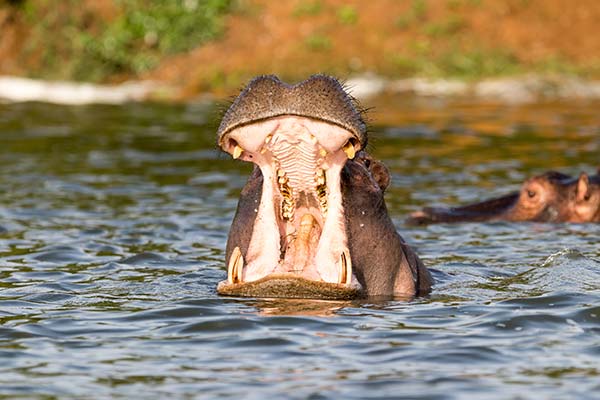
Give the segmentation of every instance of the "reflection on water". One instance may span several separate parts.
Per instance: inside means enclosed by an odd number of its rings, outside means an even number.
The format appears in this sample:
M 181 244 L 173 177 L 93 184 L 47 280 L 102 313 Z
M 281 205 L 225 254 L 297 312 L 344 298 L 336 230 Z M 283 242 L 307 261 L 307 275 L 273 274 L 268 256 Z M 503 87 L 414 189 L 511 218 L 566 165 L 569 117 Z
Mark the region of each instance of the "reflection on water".
M 131 104 L 125 107 L 61 107 L 38 104 L 0 105 L 0 396 L 35 398 L 191 398 L 195 397 L 290 398 L 590 398 L 599 391 L 600 275 L 599 225 L 569 225 L 500 223 L 403 227 L 404 216 L 422 206 L 465 203 L 513 191 L 525 177 L 553 168 L 576 175 L 580 170 L 593 171 L 600 162 L 600 117 L 598 104 L 547 104 L 515 106 L 398 98 L 382 100 L 369 118 L 375 122 L 370 149 L 390 167 L 394 180 L 387 197 L 390 213 L 406 240 L 415 246 L 438 282 L 431 296 L 407 301 L 402 299 L 343 302 L 223 298 L 215 295 L 216 284 L 225 277 L 223 258 L 227 233 L 239 192 L 251 168 L 215 151 L 214 106 L 207 104 L 171 106 Z

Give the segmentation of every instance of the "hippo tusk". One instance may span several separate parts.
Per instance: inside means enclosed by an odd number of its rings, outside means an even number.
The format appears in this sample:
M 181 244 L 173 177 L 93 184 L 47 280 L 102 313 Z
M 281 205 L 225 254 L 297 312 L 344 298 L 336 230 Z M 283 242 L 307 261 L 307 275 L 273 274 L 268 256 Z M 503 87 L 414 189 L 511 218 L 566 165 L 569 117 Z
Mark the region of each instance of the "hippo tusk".
M 349 141 L 343 146 L 343 150 L 346 154 L 349 159 L 354 159 L 356 151 L 353 144 Z
M 238 145 L 236 145 L 233 150 L 232 157 L 233 155 L 233 159 L 238 159 L 241 155 L 243 151 L 242 147 L 241 147 Z
M 352 264 L 350 255 L 347 249 L 340 255 L 340 264 L 341 268 L 339 278 L 339 283 L 343 285 L 350 285 L 352 278 Z
M 244 260 L 239 247 L 235 247 L 230 258 L 228 266 L 228 282 L 231 284 L 239 283 L 243 282 L 242 275 L 244 264 Z

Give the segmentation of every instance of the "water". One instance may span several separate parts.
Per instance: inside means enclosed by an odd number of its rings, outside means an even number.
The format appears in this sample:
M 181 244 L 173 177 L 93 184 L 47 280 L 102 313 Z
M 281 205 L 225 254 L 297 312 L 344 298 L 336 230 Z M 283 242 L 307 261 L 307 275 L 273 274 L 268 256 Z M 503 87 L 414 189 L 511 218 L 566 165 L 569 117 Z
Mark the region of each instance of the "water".
M 518 106 L 385 98 L 369 116 L 374 123 L 371 151 L 391 168 L 394 180 L 387 197 L 390 213 L 406 240 L 415 246 L 437 281 L 432 295 L 411 301 L 381 300 L 330 302 L 225 298 L 217 296 L 214 286 L 225 277 L 224 248 L 238 194 L 251 168 L 215 151 L 214 107 L 209 104 L 71 108 L 37 104 L 0 106 L 0 398 L 137 398 L 360 399 L 379 398 L 484 399 L 600 398 L 600 225 L 505 223 L 408 227 L 401 224 L 406 215 L 424 205 L 459 204 L 515 190 L 525 177 L 553 168 L 572 174 L 596 169 L 600 147 L 600 104 L 546 104 Z

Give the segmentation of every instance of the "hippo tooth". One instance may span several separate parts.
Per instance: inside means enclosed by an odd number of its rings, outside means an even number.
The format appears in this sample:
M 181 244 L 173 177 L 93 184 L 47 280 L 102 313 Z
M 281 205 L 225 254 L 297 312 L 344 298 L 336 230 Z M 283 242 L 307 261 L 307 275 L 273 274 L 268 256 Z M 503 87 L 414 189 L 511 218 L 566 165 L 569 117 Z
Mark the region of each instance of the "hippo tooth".
M 325 175 L 323 170 L 322 169 L 318 169 L 315 176 L 317 185 L 320 186 L 325 184 Z
M 241 155 L 243 151 L 243 149 L 238 145 L 236 145 L 233 150 L 232 157 L 233 155 L 233 159 L 238 159 Z
M 354 146 L 349 140 L 343 147 L 343 151 L 345 152 L 349 159 L 353 159 L 355 156 L 356 151 L 355 150 Z
M 352 264 L 349 252 L 346 248 L 340 256 L 340 263 L 341 269 L 338 282 L 343 285 L 350 285 L 352 278 Z
M 230 284 L 239 283 L 243 282 L 242 275 L 244 264 L 244 260 L 239 247 L 236 246 L 231 255 L 228 266 L 228 281 Z

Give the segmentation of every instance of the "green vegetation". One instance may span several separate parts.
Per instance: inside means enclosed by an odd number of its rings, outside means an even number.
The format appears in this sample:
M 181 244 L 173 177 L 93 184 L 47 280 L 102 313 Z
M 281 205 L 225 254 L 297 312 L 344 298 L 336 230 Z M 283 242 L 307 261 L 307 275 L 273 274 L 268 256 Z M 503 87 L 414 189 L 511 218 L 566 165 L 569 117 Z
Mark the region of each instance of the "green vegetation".
M 587 71 L 581 69 L 576 67 L 565 59 L 560 57 L 556 55 L 553 55 L 538 62 L 535 66 L 536 69 L 547 72 L 547 73 L 568 75 L 573 74 L 585 74 Z
M 458 15 L 453 14 L 446 19 L 442 21 L 437 21 L 431 22 L 425 25 L 423 29 L 424 33 L 429 36 L 434 37 L 444 37 L 456 34 L 462 29 L 464 28 L 466 24 L 463 18 Z
M 427 10 L 426 1 L 424 0 L 413 0 L 411 8 L 411 11 L 415 19 L 419 20 L 424 18 L 426 14 Z
M 54 78 L 66 78 L 97 81 L 115 74 L 141 73 L 155 67 L 162 56 L 189 50 L 219 35 L 222 30 L 222 16 L 230 8 L 231 0 L 120 0 L 116 2 L 120 11 L 114 18 L 102 21 L 90 14 L 82 11 L 78 0 L 64 0 L 59 3 L 49 0 L 29 0 L 20 5 L 33 30 L 26 52 L 29 57 L 42 57 L 42 70 L 33 74 Z
M 456 10 L 463 7 L 478 7 L 482 5 L 482 0 L 448 0 L 447 3 L 447 7 L 451 10 Z
M 529 16 L 519 14 L 521 8 L 536 3 L 532 0 L 516 0 L 510 11 L 482 0 L 407 0 L 395 3 L 392 11 L 364 12 L 368 3 L 347 3 L 330 0 L 299 0 L 279 3 L 241 0 L 0 0 L 0 35 L 4 35 L 0 49 L 0 58 L 10 62 L 0 64 L 0 73 L 31 76 L 35 78 L 114 82 L 126 79 L 150 78 L 173 80 L 175 85 L 185 86 L 185 94 L 207 91 L 236 88 L 252 76 L 261 73 L 275 73 L 290 80 L 299 79 L 310 73 L 321 72 L 344 76 L 371 71 L 391 78 L 415 76 L 438 78 L 450 77 L 470 80 L 526 73 L 569 75 L 595 78 L 600 76 L 600 58 L 583 46 L 579 53 L 564 43 L 544 43 L 545 54 L 528 54 L 522 50 L 531 46 L 531 42 L 515 41 L 531 27 L 534 34 L 538 25 L 528 23 Z M 510 39 L 487 35 L 487 26 L 506 11 L 519 27 Z M 225 15 L 230 15 L 231 29 L 224 41 L 214 41 L 224 31 Z M 170 55 L 184 53 L 173 68 L 168 63 Z M 184 55 L 212 40 L 216 48 L 203 49 Z M 561 13 L 560 9 L 548 8 L 547 12 Z
M 439 59 L 439 75 L 445 74 L 468 79 L 481 78 L 488 76 L 498 76 L 514 74 L 519 72 L 519 64 L 517 58 L 510 52 L 498 49 L 492 50 L 473 50 L 465 52 L 455 51 L 449 51 L 443 54 Z
M 358 18 L 358 14 L 357 9 L 350 5 L 344 5 L 337 10 L 337 17 L 340 23 L 347 25 L 353 25 L 357 22 Z
M 482 49 L 472 50 L 465 50 L 455 49 L 438 54 L 431 55 L 426 41 L 414 43 L 415 50 L 420 54 L 415 56 L 393 55 L 389 60 L 394 66 L 395 71 L 400 75 L 407 76 L 416 75 L 434 77 L 452 77 L 470 80 L 493 76 L 505 76 L 520 72 L 520 66 L 516 57 L 509 52 L 497 49 L 491 50 Z
M 413 24 L 424 20 L 426 16 L 427 10 L 427 6 L 425 0 L 413 0 L 410 8 L 408 12 L 400 16 L 396 20 L 396 26 L 400 29 L 407 29 Z
M 304 39 L 304 43 L 310 50 L 317 51 L 324 51 L 329 50 L 332 46 L 331 39 L 323 34 L 317 33 L 312 33 Z
M 297 5 L 293 11 L 293 16 L 297 17 L 308 16 L 312 16 L 320 14 L 323 10 L 323 5 L 322 1 L 318 0 L 314 0 L 312 1 L 302 1 Z

